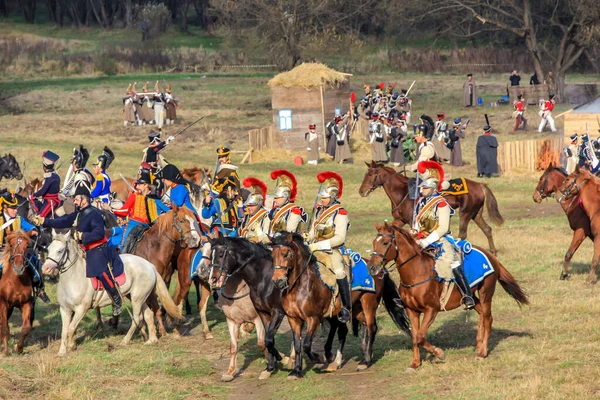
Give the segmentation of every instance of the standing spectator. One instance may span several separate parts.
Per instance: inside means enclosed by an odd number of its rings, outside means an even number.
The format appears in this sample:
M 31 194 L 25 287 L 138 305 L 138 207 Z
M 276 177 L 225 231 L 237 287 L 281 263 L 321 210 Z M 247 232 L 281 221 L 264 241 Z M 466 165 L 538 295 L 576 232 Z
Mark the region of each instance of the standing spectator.
M 530 77 L 530 81 L 529 84 L 532 85 L 539 85 L 540 83 L 537 74 L 537 72 L 533 72 L 535 73 Z
M 472 107 L 476 98 L 476 86 L 471 73 L 469 73 L 466 80 L 463 85 L 463 107 Z
M 466 131 L 466 124 L 461 125 L 461 118 L 455 118 L 454 123 L 449 135 L 449 140 L 447 146 L 451 149 L 450 164 L 454 166 L 463 166 L 462 154 L 461 143 L 460 139 L 464 139 L 466 136 L 465 129 Z
M 307 164 L 317 165 L 319 158 L 319 143 L 318 134 L 316 131 L 316 124 L 309 124 L 309 131 L 305 135 L 305 140 L 307 144 Z
M 519 75 L 517 70 L 513 70 L 513 71 L 510 77 L 509 78 L 511 85 L 512 86 L 519 86 L 521 78 Z
M 149 23 L 150 22 L 143 20 L 140 26 L 140 30 L 142 34 L 142 41 L 145 41 L 149 39 Z
M 492 174 L 498 174 L 497 152 L 498 142 L 495 136 L 491 135 L 491 127 L 487 125 L 483 127 L 484 134 L 478 137 L 476 148 L 476 153 L 478 173 L 477 177 L 491 177 Z
M 551 93 L 555 92 L 555 80 L 552 71 L 549 71 L 544 79 L 544 82 L 548 87 L 549 92 Z

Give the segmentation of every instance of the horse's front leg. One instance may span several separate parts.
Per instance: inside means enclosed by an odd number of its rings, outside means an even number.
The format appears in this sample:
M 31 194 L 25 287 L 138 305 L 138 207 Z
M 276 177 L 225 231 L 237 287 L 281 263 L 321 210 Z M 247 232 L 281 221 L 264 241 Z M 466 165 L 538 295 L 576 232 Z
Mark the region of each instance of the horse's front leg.
M 595 232 L 594 247 L 594 253 L 592 261 L 588 278 L 588 282 L 594 284 L 597 282 L 597 272 L 596 274 L 598 264 L 600 261 L 600 231 L 597 235 Z
M 327 318 L 330 324 L 330 328 L 326 342 L 324 347 L 325 353 L 325 358 L 327 363 L 333 363 L 334 359 L 332 351 L 333 345 L 333 341 L 335 337 L 338 327 L 338 322 L 337 318 Z
M 65 307 L 61 306 L 60 309 L 62 324 L 61 338 L 61 342 L 58 354 L 58 356 L 65 356 L 67 351 L 67 345 L 68 329 L 72 318 L 73 312 Z
M 262 319 L 266 326 L 265 343 L 268 353 L 267 368 L 260 374 L 259 379 L 262 380 L 269 378 L 273 371 L 274 371 L 276 362 L 281 360 L 282 357 L 275 347 L 275 335 L 283 319 L 284 315 L 280 310 L 275 310 L 272 315 L 260 319 Z
M 367 294 L 362 297 L 366 303 L 363 307 L 366 325 L 365 330 L 366 347 L 364 351 L 364 360 L 357 368 L 358 371 L 370 367 L 373 355 L 373 347 L 376 334 L 378 330 L 376 319 L 377 302 L 374 294 Z M 369 296 L 373 299 L 370 301 Z M 372 305 L 368 303 L 374 303 Z
M 570 263 L 573 256 L 580 246 L 586 237 L 585 230 L 582 228 L 578 228 L 573 232 L 573 236 L 569 248 L 566 253 L 564 258 L 563 269 L 561 273 L 560 279 L 563 280 L 567 279 L 569 277 L 569 273 Z
M 20 338 L 14 349 L 18 354 L 22 353 L 26 337 L 30 334 L 32 327 L 30 316 L 32 309 L 32 302 L 28 301 L 20 307 L 20 309 L 22 316 L 22 325 Z
M 8 321 L 9 317 L 8 314 L 8 307 L 4 301 L 0 301 L 0 332 L 2 339 L 4 356 L 8 356 L 9 354 L 8 341 L 10 333 Z
M 420 329 L 420 312 L 407 308 L 406 310 L 409 318 L 412 330 L 413 360 L 407 371 L 415 370 L 421 365 L 420 358 L 420 350 L 419 346 L 418 336 Z
M 288 376 L 288 379 L 297 379 L 301 377 L 302 369 L 302 344 L 301 337 L 303 322 L 301 319 L 287 317 L 292 331 L 293 337 L 293 343 L 295 355 L 294 369 L 292 371 Z M 308 334 L 308 327 L 307 329 L 307 336 Z
M 434 321 L 437 315 L 438 310 L 430 307 L 431 308 L 427 308 L 423 314 L 423 319 L 419 328 L 418 337 L 418 342 L 431 354 L 438 360 L 444 360 L 445 354 L 443 350 L 434 346 L 426 341 L 426 335 L 430 327 Z
M 89 307 L 84 305 L 80 305 L 75 308 L 73 316 L 68 328 L 67 335 L 67 351 L 71 351 L 75 349 L 75 335 L 78 325 L 85 315 Z
M 314 317 L 308 319 L 307 324 L 306 334 L 303 340 L 303 351 L 309 358 L 313 364 L 322 364 L 326 361 L 323 356 L 317 353 L 313 352 L 312 348 L 314 336 L 320 324 L 320 319 Z

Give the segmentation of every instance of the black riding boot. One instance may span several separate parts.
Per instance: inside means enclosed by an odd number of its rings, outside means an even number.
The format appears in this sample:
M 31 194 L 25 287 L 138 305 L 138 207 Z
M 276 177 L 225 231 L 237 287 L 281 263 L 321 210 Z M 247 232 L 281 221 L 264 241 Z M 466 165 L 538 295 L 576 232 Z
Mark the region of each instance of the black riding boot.
M 461 267 L 453 268 L 452 270 L 458 289 L 462 296 L 462 300 L 464 305 L 466 309 L 472 309 L 475 305 L 472 292 L 469 285 L 465 275 L 463 266 L 459 266 Z
M 113 303 L 112 314 L 115 317 L 120 315 L 122 311 L 122 300 L 120 295 L 116 286 L 110 287 L 105 286 L 105 289 L 108 295 L 110 296 Z
M 351 312 L 352 308 L 350 286 L 347 277 L 342 278 L 344 279 L 338 279 L 336 280 L 339 290 L 339 294 L 341 299 L 342 307 L 340 312 L 338 316 L 339 321 L 343 323 L 347 323 L 351 318 Z
M 34 262 L 34 260 L 29 260 L 31 268 L 32 281 L 32 285 L 34 289 L 34 295 L 36 296 L 46 303 L 50 303 L 50 299 L 45 292 L 45 283 L 43 278 L 43 274 L 41 270 L 41 264 L 38 262 Z M 34 267 L 37 271 L 32 271 Z

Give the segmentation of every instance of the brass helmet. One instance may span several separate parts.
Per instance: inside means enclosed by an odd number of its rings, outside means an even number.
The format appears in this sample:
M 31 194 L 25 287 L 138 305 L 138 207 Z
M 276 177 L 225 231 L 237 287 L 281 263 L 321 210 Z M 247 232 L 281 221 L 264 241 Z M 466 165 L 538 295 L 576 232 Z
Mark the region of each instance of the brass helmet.
M 420 161 L 417 166 L 419 177 L 422 180 L 418 187 L 424 187 L 431 188 L 437 190 L 441 190 L 441 183 L 444 179 L 444 172 L 442 166 L 438 162 L 432 161 Z
M 137 82 L 134 82 L 134 83 L 131 88 L 132 93 L 136 93 L 136 88 Z
M 263 206 L 266 195 L 267 188 L 265 183 L 257 178 L 251 177 L 246 177 L 242 182 L 243 186 L 250 189 L 250 193 L 244 203 L 245 206 L 256 206 L 261 207 Z
M 132 86 L 130 83 L 129 85 L 126 89 L 125 93 L 128 94 L 132 93 L 131 92 Z
M 159 83 L 158 79 L 155 83 L 155 92 L 158 92 L 156 93 L 160 92 Z
M 294 201 L 296 197 L 297 193 L 297 182 L 295 176 L 290 172 L 286 170 L 281 169 L 279 170 L 275 170 L 271 172 L 271 180 L 277 180 L 277 185 L 273 194 L 274 198 L 280 198 L 282 197 L 286 199 L 286 201 Z
M 330 171 L 325 171 L 318 174 L 317 177 L 318 180 L 321 184 L 321 188 L 317 195 L 323 198 L 330 198 L 334 201 L 341 198 L 343 190 L 343 181 L 340 175 L 334 172 Z
M 143 92 L 147 92 L 148 90 L 148 86 L 149 82 L 147 80 L 145 84 L 143 87 Z

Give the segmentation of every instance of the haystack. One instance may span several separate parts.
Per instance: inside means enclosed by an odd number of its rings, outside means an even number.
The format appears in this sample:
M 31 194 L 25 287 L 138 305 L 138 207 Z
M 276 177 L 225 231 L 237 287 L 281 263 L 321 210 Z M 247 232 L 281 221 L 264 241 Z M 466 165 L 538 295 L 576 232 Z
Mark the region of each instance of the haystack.
M 267 83 L 271 87 L 282 86 L 287 88 L 296 87 L 301 87 L 306 89 L 310 89 L 316 87 L 325 86 L 331 88 L 337 88 L 346 81 L 351 74 L 342 73 L 334 70 L 320 63 L 304 63 L 289 71 L 278 74 Z

